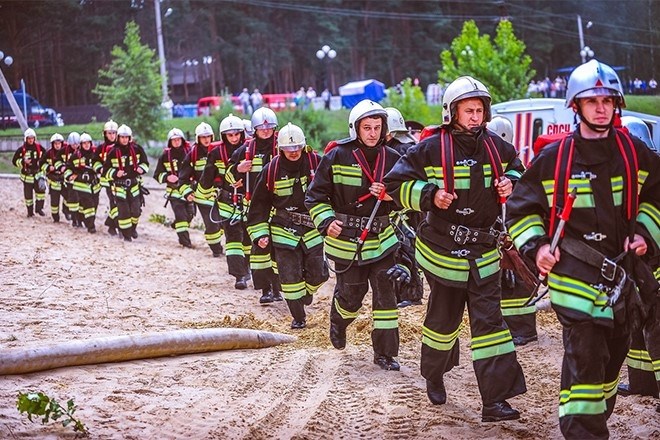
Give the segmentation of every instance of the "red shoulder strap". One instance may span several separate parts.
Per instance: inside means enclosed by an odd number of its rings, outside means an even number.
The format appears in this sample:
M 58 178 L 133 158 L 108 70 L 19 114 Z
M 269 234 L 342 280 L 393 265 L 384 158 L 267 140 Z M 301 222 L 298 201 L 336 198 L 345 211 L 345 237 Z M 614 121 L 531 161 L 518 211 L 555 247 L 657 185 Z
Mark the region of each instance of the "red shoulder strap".
M 280 156 L 278 155 L 273 158 L 270 163 L 267 176 L 267 180 L 266 184 L 269 191 L 274 191 L 274 184 L 277 177 L 279 166 L 279 160 Z

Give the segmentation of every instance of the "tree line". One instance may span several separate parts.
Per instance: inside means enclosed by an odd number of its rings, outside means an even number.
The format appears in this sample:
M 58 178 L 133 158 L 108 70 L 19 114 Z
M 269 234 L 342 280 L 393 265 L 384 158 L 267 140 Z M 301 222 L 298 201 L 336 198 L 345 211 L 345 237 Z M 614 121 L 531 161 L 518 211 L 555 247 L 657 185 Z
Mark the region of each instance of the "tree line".
M 598 0 L 580 2 L 531 0 L 458 1 L 370 0 L 321 0 L 310 2 L 287 0 L 162 0 L 161 8 L 166 56 L 170 70 L 171 94 L 175 101 L 194 101 L 199 96 L 228 92 L 236 94 L 245 87 L 269 93 L 293 92 L 301 87 L 336 87 L 352 80 L 371 78 L 393 85 L 408 77 L 419 79 L 421 86 L 438 80 L 438 72 L 443 69 L 440 55 L 460 33 L 465 21 L 472 19 L 482 32 L 493 36 L 502 17 L 510 20 L 517 38 L 523 41 L 538 77 L 557 76 L 557 69 L 580 64 L 579 43 L 576 16 L 580 14 L 585 25 L 584 40 L 600 59 L 612 65 L 626 67 L 621 76 L 649 78 L 658 74 L 657 61 L 660 38 L 660 3 L 652 0 L 633 0 L 625 2 Z M 142 41 L 156 49 L 156 30 L 153 0 L 61 0 L 24 2 L 3 0 L 0 4 L 0 50 L 14 57 L 14 66 L 2 67 L 12 87 L 17 89 L 21 78 L 26 81 L 28 92 L 49 106 L 96 104 L 99 98 L 91 92 L 98 82 L 98 71 L 110 65 L 112 48 L 122 43 L 126 23 L 133 20 L 140 26 Z M 337 52 L 337 58 L 318 60 L 314 54 L 326 43 Z M 486 66 L 489 60 L 477 60 Z

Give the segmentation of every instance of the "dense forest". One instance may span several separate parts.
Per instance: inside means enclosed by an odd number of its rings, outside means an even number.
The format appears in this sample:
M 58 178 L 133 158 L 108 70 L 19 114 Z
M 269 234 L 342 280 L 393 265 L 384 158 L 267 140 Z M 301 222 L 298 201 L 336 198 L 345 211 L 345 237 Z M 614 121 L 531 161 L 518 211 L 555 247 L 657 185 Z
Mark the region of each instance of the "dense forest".
M 625 68 L 621 74 L 625 80 L 637 76 L 646 80 L 659 74 L 660 46 L 660 0 L 594 1 L 494 0 L 489 1 L 343 0 L 160 0 L 170 91 L 175 102 L 195 101 L 198 97 L 227 91 L 236 95 L 244 87 L 270 93 L 292 92 L 303 86 L 336 88 L 348 81 L 374 77 L 390 86 L 407 77 L 418 78 L 422 87 L 436 81 L 440 63 L 439 55 L 459 33 L 465 20 L 473 18 L 482 33 L 493 34 L 499 19 L 511 19 L 517 37 L 524 41 L 538 77 L 556 77 L 558 70 L 580 63 L 577 15 L 582 17 L 585 45 L 591 47 L 597 59 Z M 143 41 L 155 50 L 157 42 L 154 0 L 89 0 L 0 1 L 0 50 L 15 59 L 12 67 L 1 65 L 12 87 L 16 89 L 23 78 L 31 94 L 48 106 L 81 105 L 98 103 L 92 91 L 98 80 L 98 69 L 109 64 L 112 47 L 123 42 L 125 22 L 133 20 L 140 26 Z M 336 51 L 336 58 L 317 59 L 316 53 L 324 44 Z

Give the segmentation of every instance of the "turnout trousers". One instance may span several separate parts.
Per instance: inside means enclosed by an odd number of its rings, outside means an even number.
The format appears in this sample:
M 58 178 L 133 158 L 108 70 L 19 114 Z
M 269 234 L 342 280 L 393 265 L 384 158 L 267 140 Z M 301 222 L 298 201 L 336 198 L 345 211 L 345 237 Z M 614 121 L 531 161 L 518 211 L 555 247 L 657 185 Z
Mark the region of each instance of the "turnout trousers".
M 190 212 L 188 205 L 193 202 L 171 197 L 170 199 L 170 203 L 174 216 L 174 222 L 173 226 L 177 234 L 179 244 L 186 246 L 191 246 L 191 242 L 189 234 L 189 227 L 191 219 Z
M 28 209 L 32 208 L 34 206 L 35 211 L 39 211 L 43 209 L 45 201 L 45 191 L 43 192 L 39 190 L 37 179 L 33 178 L 32 181 L 23 181 L 24 200 L 25 204 Z M 35 204 L 35 198 L 36 200 L 36 207 Z
M 398 356 L 399 344 L 398 311 L 395 290 L 387 275 L 386 271 L 395 264 L 394 253 L 390 254 L 378 261 L 359 266 L 356 263 L 344 273 L 338 273 L 330 315 L 331 322 L 343 330 L 358 317 L 362 303 L 370 285 L 372 290 L 372 306 L 373 328 L 371 336 L 374 354 L 392 357 Z M 336 270 L 344 270 L 346 265 L 336 264 Z
M 78 210 L 87 229 L 94 229 L 94 225 L 96 216 L 96 212 L 98 201 L 98 196 L 97 194 L 74 190 L 77 195 L 79 209 Z
M 628 366 L 629 388 L 631 393 L 635 394 L 651 396 L 657 398 L 660 387 L 660 308 L 657 303 L 651 310 L 642 329 L 632 334 L 631 345 L 626 358 L 627 368 Z
M 238 279 L 249 275 L 249 263 L 245 253 L 248 248 L 248 256 L 251 245 L 248 234 L 242 221 L 238 221 L 232 225 L 231 220 L 225 220 L 222 224 L 225 236 L 225 250 L 228 268 L 228 273 Z
M 306 252 L 300 244 L 296 249 L 278 247 L 275 253 L 275 258 L 277 263 L 283 296 L 286 301 L 292 316 L 297 322 L 306 320 L 305 305 L 311 304 L 313 296 L 320 287 L 329 277 L 329 273 L 323 258 L 323 245 L 316 246 Z
M 118 225 L 124 237 L 132 237 L 132 232 L 136 229 L 141 213 L 141 199 L 139 194 L 136 196 L 132 195 L 128 190 L 124 198 L 120 197 L 116 197 L 116 201 L 118 212 L 118 218 L 117 216 Z
M 502 314 L 513 338 L 518 337 L 532 337 L 537 336 L 536 323 L 536 306 L 524 306 L 532 292 L 525 287 L 511 270 L 501 270 L 501 281 L 502 291 L 501 306 Z
M 118 211 L 116 201 L 116 199 L 110 186 L 105 187 L 106 194 L 108 198 L 109 208 L 108 215 L 104 223 L 108 228 L 113 229 L 117 229 L 118 225 L 117 223 Z
M 275 253 L 275 250 L 272 246 L 271 240 L 266 248 L 262 248 L 256 244 L 252 244 L 250 256 L 250 266 L 254 289 L 259 290 L 268 289 L 272 289 L 273 293 L 281 291 L 280 282 L 277 269 L 277 263 L 271 257 L 271 253 Z
M 215 222 L 211 220 L 211 212 L 212 206 L 200 203 L 196 203 L 205 226 L 204 237 L 214 256 L 220 256 L 223 250 L 221 245 L 222 231 L 220 218 L 216 208 L 213 214 L 213 219 Z
M 61 180 L 49 180 L 50 211 L 52 215 L 53 219 L 59 221 L 60 205 L 62 197 L 62 193 L 63 187 Z
M 563 326 L 563 336 L 564 354 L 562 366 L 559 411 L 559 424 L 563 436 L 568 439 L 605 439 L 610 436 L 606 423 L 614 408 L 620 370 L 629 347 L 629 334 L 616 324 L 613 329 L 588 321 Z
M 493 276 L 490 280 L 479 286 L 471 275 L 465 288 L 447 286 L 430 274 L 426 273 L 431 289 L 423 330 L 421 360 L 421 375 L 432 383 L 440 383 L 443 375 L 459 364 L 459 348 L 458 341 L 464 310 L 467 303 L 471 334 L 471 345 L 473 366 L 482 400 L 485 405 L 503 401 L 527 391 L 522 369 L 517 359 L 511 335 L 503 318 L 500 307 L 500 276 Z

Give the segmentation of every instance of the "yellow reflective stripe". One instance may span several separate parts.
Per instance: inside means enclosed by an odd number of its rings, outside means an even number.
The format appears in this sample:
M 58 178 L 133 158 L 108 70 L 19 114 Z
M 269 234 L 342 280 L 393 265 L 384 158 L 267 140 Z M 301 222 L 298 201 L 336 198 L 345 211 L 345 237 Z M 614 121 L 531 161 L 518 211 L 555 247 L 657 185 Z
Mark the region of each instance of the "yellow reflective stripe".
M 337 298 L 334 298 L 334 304 L 336 309 L 340 316 L 344 319 L 353 319 L 357 318 L 359 314 L 359 310 L 354 312 L 351 312 L 344 309 L 340 306 L 338 301 Z
M 281 284 L 282 290 L 283 295 L 285 299 L 290 300 L 296 300 L 301 298 L 306 295 L 307 291 L 306 290 L 304 281 L 299 281 L 301 282 L 288 284 L 284 283 Z
M 399 191 L 399 195 L 402 206 L 407 209 L 411 209 L 417 211 L 421 211 L 420 203 L 423 189 L 427 183 L 423 181 L 418 180 L 416 181 L 407 181 L 402 184 Z
M 546 234 L 542 218 L 538 215 L 535 214 L 524 217 L 515 223 L 509 228 L 509 232 L 516 247 L 519 248 L 529 241 L 531 239 L 538 236 L 542 236 Z
M 460 326 L 453 332 L 449 334 L 441 334 L 433 331 L 424 325 L 422 328 L 422 344 L 439 351 L 448 351 L 452 349 L 455 344 L 462 326 Z
M 552 304 L 554 304 L 581 312 L 596 318 L 613 319 L 612 307 L 607 307 L 603 310 L 608 298 L 606 294 L 599 291 L 584 282 L 565 276 L 558 275 L 552 272 L 548 276 L 548 285 Z
M 388 310 L 373 310 L 372 314 L 373 318 L 373 323 L 374 329 L 391 329 L 398 328 L 398 309 L 390 309 Z
M 309 294 L 313 294 L 317 292 L 320 287 L 325 283 L 323 282 L 316 285 L 313 285 L 305 281 L 305 287 L 307 291 Z
M 332 208 L 330 204 L 324 203 L 319 203 L 311 208 L 309 211 L 311 217 L 316 227 L 317 227 L 325 220 L 331 217 L 335 216 L 334 210 Z

